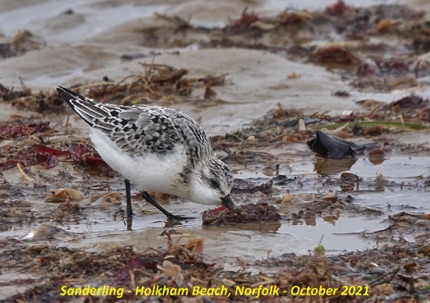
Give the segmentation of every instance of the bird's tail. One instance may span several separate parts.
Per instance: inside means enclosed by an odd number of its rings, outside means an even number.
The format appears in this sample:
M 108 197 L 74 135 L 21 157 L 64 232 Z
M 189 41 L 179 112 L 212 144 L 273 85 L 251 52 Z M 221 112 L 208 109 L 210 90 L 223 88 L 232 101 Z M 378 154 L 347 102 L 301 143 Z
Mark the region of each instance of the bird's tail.
M 70 90 L 58 85 L 57 90 L 60 95 L 77 114 L 87 123 L 91 126 L 94 126 L 94 120 L 108 116 L 110 114 L 106 110 L 95 101 L 86 97 L 76 93 Z

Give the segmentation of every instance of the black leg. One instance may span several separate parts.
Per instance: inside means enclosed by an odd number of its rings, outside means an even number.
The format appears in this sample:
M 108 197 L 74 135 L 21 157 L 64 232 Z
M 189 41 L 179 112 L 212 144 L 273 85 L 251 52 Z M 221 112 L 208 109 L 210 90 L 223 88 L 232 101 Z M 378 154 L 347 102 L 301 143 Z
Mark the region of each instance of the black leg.
M 125 179 L 126 198 L 126 204 L 127 202 L 126 210 L 126 214 L 128 218 L 131 218 L 133 214 L 132 210 L 131 199 L 131 186 L 129 180 Z
M 149 192 L 144 191 L 142 194 L 142 197 L 151 204 L 163 213 L 169 220 L 173 220 L 177 221 L 181 220 L 194 219 L 193 217 L 187 217 L 174 215 L 169 212 L 165 209 L 152 198 L 148 193 Z
M 127 224 L 127 230 L 132 230 L 132 214 L 133 216 L 131 201 L 131 186 L 129 180 L 125 179 L 126 198 L 126 203 L 127 203 L 126 207 L 126 211 L 127 219 L 126 218 Z

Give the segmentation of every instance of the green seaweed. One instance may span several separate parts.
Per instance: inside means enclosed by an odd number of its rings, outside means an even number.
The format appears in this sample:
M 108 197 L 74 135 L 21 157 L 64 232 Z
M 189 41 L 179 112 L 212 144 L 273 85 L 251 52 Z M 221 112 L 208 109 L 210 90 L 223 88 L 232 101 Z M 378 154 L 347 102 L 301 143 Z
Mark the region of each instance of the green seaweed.
M 334 129 L 342 127 L 346 125 L 353 126 L 367 127 L 380 126 L 399 128 L 418 130 L 429 129 L 429 125 L 427 124 L 407 122 L 395 121 L 361 121 L 359 122 L 349 122 L 335 123 L 327 125 L 320 125 L 315 127 L 315 129 L 319 129 L 323 128 L 330 129 Z

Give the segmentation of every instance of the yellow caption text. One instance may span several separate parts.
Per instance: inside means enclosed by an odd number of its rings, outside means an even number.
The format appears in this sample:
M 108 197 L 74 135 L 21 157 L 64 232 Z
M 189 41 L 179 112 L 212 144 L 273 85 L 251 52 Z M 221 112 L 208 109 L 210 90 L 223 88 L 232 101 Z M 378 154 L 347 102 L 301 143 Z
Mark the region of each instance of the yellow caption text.
M 131 290 L 121 287 L 114 287 L 106 285 L 98 287 L 93 287 L 89 285 L 85 287 L 69 287 L 65 285 L 61 287 L 60 296 L 113 296 L 117 298 L 121 298 L 126 294 L 130 294 L 136 296 L 154 296 L 158 297 L 165 296 L 219 296 L 230 297 L 231 295 L 238 296 L 248 296 L 257 299 L 261 297 L 288 295 L 297 296 L 369 296 L 369 286 L 353 286 L 331 287 L 309 287 L 293 286 L 288 289 L 281 289 L 276 285 L 252 287 L 240 286 L 236 286 L 230 289 L 224 286 L 216 287 L 207 287 L 193 286 L 192 288 L 182 287 L 170 287 L 157 285 L 149 287 L 143 286 L 138 286 Z

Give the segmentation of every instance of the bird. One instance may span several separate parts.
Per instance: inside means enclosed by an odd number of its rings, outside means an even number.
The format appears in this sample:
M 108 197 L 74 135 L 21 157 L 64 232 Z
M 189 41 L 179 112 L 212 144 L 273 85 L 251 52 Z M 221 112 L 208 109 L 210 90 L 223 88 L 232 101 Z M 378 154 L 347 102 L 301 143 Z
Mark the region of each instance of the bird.
M 107 164 L 124 177 L 126 196 L 126 211 L 127 219 L 131 220 L 133 213 L 131 203 L 131 185 L 136 186 L 142 193 L 142 197 L 159 210 L 170 220 L 178 221 L 194 218 L 180 215 L 173 215 L 152 198 L 149 192 L 157 192 L 171 194 L 195 202 L 203 204 L 222 204 L 225 208 L 232 209 L 236 207 L 230 196 L 234 178 L 228 166 L 214 154 L 210 141 L 205 132 L 193 119 L 184 113 L 175 109 L 158 106 L 143 105 L 132 105 L 128 106 L 103 103 L 86 97 L 61 86 L 57 86 L 57 90 L 59 94 L 72 109 L 90 126 L 90 137 L 95 149 Z

